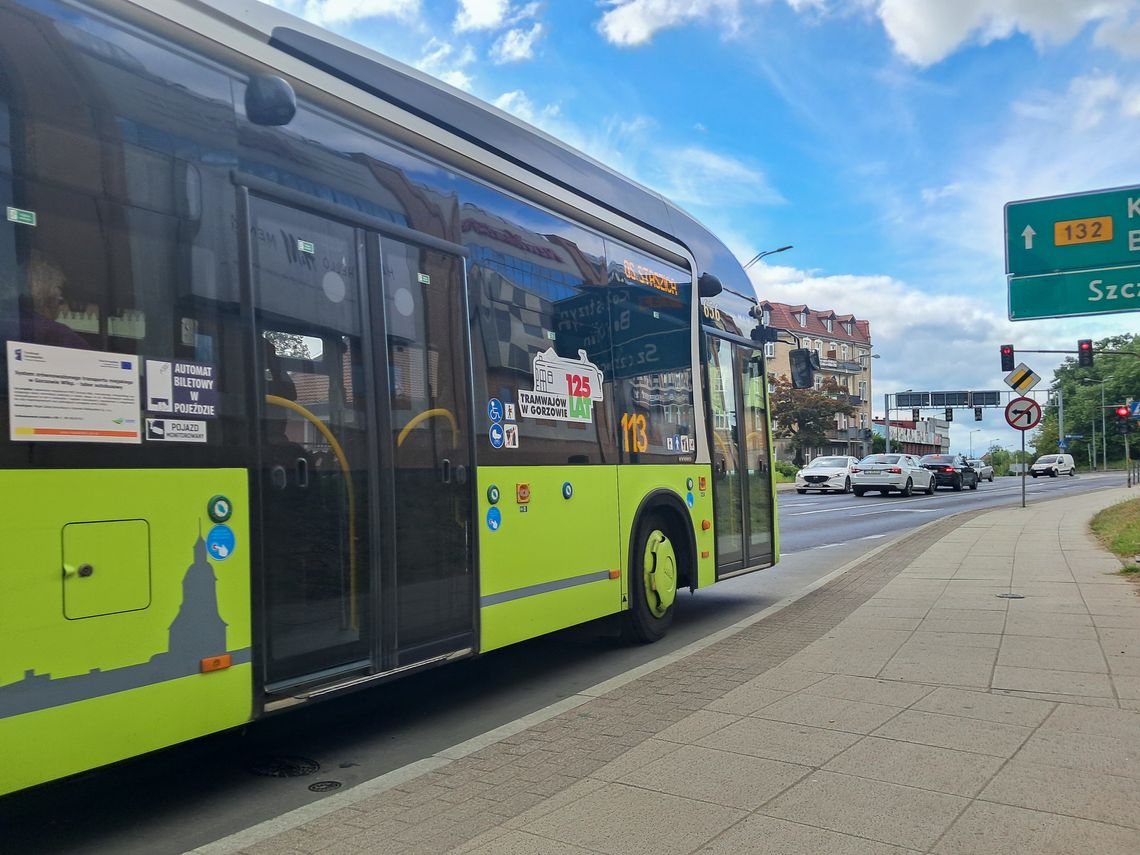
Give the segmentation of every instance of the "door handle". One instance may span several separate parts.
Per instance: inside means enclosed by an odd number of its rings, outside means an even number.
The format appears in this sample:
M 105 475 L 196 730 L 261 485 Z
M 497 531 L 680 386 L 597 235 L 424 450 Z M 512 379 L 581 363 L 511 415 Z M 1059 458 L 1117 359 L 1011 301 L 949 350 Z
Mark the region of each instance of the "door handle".
M 443 483 L 447 484 L 451 483 L 451 463 L 449 459 L 443 458 L 441 465 L 441 479 Z
M 296 473 L 298 486 L 303 489 L 308 489 L 309 483 L 308 461 L 304 458 L 297 458 L 296 463 Z

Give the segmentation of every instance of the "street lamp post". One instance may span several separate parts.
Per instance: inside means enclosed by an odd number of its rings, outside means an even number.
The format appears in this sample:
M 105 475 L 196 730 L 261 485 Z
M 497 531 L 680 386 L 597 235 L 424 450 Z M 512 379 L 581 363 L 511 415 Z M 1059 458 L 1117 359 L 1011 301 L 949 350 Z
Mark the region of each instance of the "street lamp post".
M 1107 436 L 1105 422 L 1105 403 L 1104 380 L 1098 381 L 1087 378 L 1082 378 L 1081 383 L 1087 385 L 1094 384 L 1100 386 L 1101 396 L 1101 435 L 1102 457 L 1102 471 L 1107 471 Z M 1095 420 L 1094 422 L 1094 432 L 1095 430 Z
M 969 438 L 970 454 L 970 458 L 973 459 L 973 452 L 972 437 L 973 433 L 980 432 L 983 430 L 981 429 L 974 429 L 970 431 Z
M 785 246 L 770 250 L 761 252 L 756 255 L 742 266 L 747 269 L 761 259 L 769 255 L 786 251 L 792 249 L 792 245 Z

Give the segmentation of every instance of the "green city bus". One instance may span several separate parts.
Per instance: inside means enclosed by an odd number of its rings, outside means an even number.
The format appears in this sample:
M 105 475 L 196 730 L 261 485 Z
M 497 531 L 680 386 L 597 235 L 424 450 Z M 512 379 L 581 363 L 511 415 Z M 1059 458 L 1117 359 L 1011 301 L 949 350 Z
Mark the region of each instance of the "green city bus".
M 212 0 L 0 0 L 0 360 L 0 540 L 0 795 L 221 730 L 291 707 L 615 614 L 632 640 L 656 641 L 672 622 L 677 592 L 773 565 L 778 557 L 765 365 L 751 286 L 739 263 L 716 237 L 667 200 L 479 100 L 268 6 Z

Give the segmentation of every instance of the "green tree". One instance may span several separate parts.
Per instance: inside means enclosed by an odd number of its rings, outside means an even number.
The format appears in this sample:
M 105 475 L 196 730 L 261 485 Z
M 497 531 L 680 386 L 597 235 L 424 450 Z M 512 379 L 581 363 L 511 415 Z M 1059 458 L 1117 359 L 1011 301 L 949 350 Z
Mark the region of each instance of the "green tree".
M 871 453 L 885 453 L 886 449 L 886 437 L 877 433 L 872 435 L 871 442 Z
M 1066 435 L 1082 435 L 1084 439 L 1070 441 L 1068 450 L 1078 463 L 1089 458 L 1094 430 L 1097 436 L 1097 458 L 1101 456 L 1101 389 L 1103 384 L 1105 407 L 1110 408 L 1104 420 L 1108 428 L 1108 459 L 1122 460 L 1124 452 L 1123 438 L 1114 432 L 1111 408 L 1124 403 L 1129 398 L 1140 399 L 1140 335 L 1124 334 L 1108 337 L 1094 342 L 1094 365 L 1090 368 L 1079 367 L 1074 357 L 1067 357 L 1054 373 L 1054 388 L 1060 389 L 1064 402 Z M 1041 424 L 1029 440 L 1036 455 L 1058 452 L 1059 428 L 1057 406 L 1047 406 Z M 1124 354 L 1108 354 L 1107 350 L 1122 351 Z
M 836 414 L 854 416 L 857 410 L 847 402 L 846 393 L 830 378 L 824 381 L 822 389 L 794 389 L 787 375 L 781 375 L 774 380 L 774 392 L 770 395 L 775 435 L 792 440 L 790 444 L 795 453 L 794 462 L 801 467 L 804 460 L 804 449 L 821 446 L 827 442 L 826 432 L 835 429 L 835 418 Z

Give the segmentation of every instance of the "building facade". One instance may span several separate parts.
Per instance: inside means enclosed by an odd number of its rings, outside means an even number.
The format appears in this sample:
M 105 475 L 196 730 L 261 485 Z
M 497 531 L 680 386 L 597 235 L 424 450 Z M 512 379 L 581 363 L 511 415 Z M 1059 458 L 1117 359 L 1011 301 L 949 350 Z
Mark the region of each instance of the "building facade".
M 949 453 L 950 444 L 949 423 L 943 419 L 932 418 L 915 421 L 911 420 L 891 420 L 889 429 L 891 451 L 917 455 Z M 873 430 L 876 435 L 887 437 L 887 425 L 883 418 L 874 419 Z
M 804 449 L 804 460 L 823 455 L 851 455 L 860 458 L 871 451 L 872 344 L 869 321 L 857 319 L 854 315 L 764 300 L 758 306 L 763 325 L 780 332 L 780 340 L 765 344 L 770 390 L 779 376 L 790 377 L 789 351 L 799 346 L 815 351 L 819 357 L 820 371 L 816 372 L 816 388 L 846 402 L 856 410 L 852 416 L 835 413 L 835 428 L 827 433 L 827 444 L 817 449 Z M 790 440 L 777 438 L 775 442 L 777 460 L 791 460 Z M 773 411 L 773 421 L 779 422 L 779 411 Z

